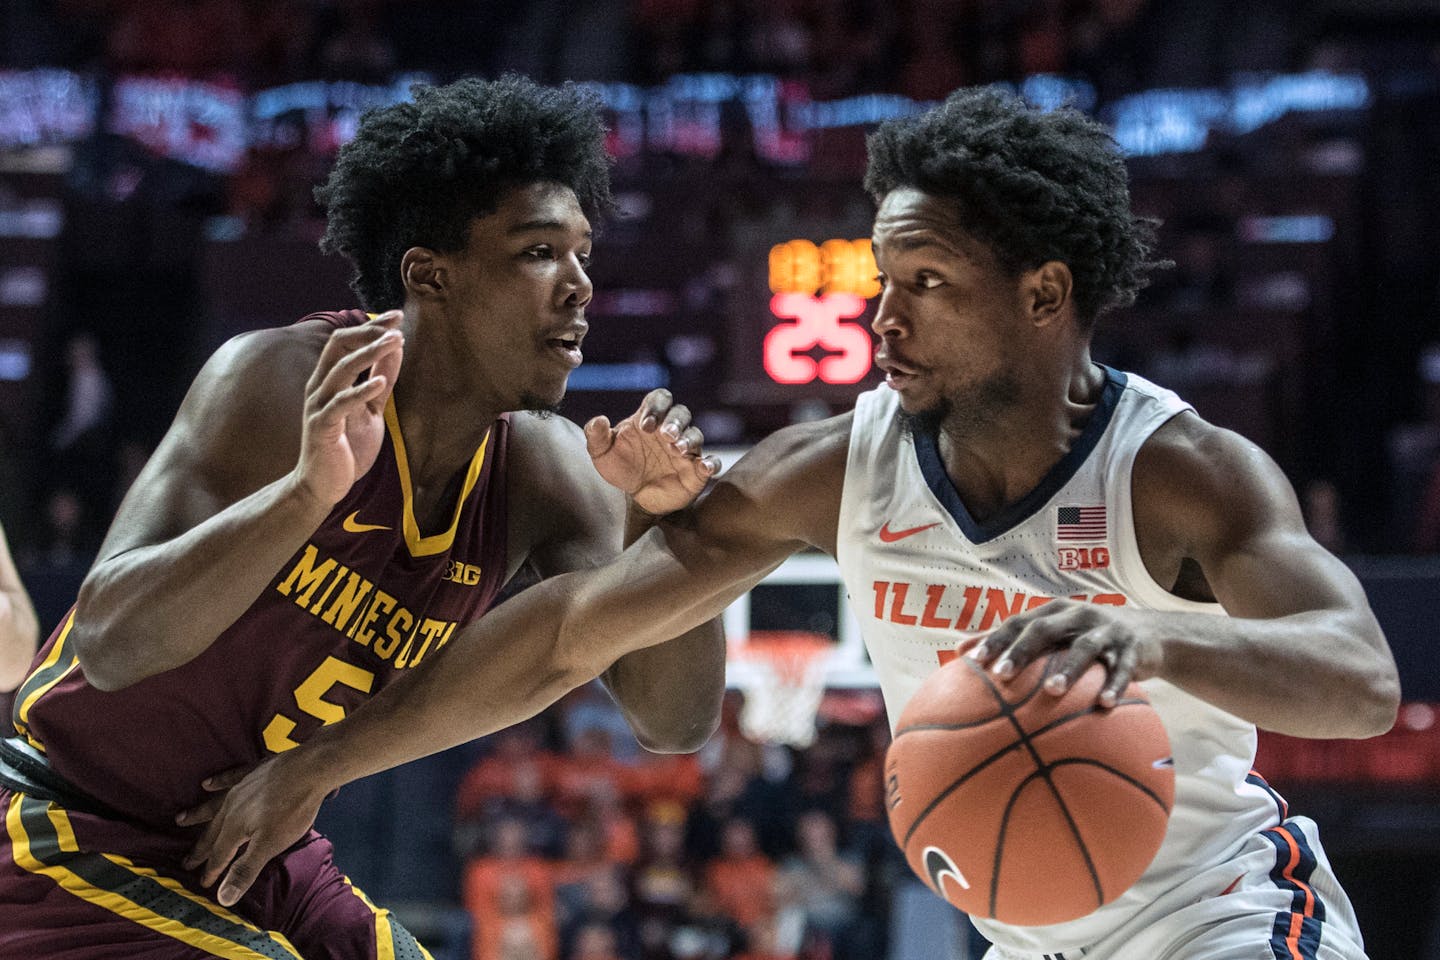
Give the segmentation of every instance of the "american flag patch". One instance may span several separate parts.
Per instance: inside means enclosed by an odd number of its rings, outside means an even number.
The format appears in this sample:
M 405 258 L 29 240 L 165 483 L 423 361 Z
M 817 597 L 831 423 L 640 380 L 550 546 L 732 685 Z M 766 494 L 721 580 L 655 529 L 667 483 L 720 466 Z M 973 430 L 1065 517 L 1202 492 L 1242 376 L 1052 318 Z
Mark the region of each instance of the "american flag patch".
M 1103 540 L 1107 537 L 1105 505 L 1099 506 L 1066 506 L 1057 508 L 1056 540 L 1086 541 Z

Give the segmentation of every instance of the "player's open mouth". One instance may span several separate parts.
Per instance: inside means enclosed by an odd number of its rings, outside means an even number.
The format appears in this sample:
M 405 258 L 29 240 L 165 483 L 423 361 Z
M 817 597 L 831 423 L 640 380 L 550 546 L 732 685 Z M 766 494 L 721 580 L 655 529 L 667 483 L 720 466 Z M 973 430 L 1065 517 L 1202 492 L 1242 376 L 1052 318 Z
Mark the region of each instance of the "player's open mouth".
M 900 390 L 918 377 L 918 373 L 909 368 L 899 364 L 889 357 L 884 355 L 877 355 L 875 362 L 877 367 L 884 371 L 886 384 L 893 389 Z
M 579 338 L 575 337 L 547 338 L 546 346 L 557 352 L 571 368 L 579 367 L 583 359 Z

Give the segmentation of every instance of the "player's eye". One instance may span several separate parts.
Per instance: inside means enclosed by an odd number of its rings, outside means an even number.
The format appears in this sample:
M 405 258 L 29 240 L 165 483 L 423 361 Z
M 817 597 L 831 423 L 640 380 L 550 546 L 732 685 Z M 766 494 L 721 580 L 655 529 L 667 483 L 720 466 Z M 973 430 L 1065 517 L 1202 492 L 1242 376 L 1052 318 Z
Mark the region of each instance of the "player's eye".
M 932 289 L 942 285 L 944 281 L 939 277 L 931 273 L 922 271 L 916 275 L 915 286 L 921 289 Z
M 587 270 L 590 268 L 592 261 L 591 253 L 580 253 L 577 258 L 581 268 Z
M 526 249 L 522 251 L 522 255 L 530 258 L 546 260 L 554 258 L 552 248 L 548 245 L 538 245 Z

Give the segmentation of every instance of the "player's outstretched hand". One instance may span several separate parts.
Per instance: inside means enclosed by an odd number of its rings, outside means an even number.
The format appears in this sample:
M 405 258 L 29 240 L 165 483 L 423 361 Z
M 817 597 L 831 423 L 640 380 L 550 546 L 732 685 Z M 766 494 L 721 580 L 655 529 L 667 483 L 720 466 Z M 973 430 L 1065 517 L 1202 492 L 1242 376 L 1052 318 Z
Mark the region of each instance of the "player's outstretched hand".
M 653 515 L 664 515 L 688 506 L 721 467 L 717 458 L 702 454 L 703 434 L 692 424 L 689 408 L 675 403 L 669 391 L 662 388 L 649 392 L 636 412 L 613 427 L 605 416 L 595 417 L 585 425 L 587 448 L 598 472 L 609 483 L 627 494 L 639 508 Z
M 373 465 L 384 437 L 384 410 L 399 371 L 403 350 L 403 336 L 399 328 L 402 311 L 388 311 L 358 326 L 336 329 L 325 345 L 306 386 L 301 455 L 296 474 L 300 483 L 320 502 L 332 505 L 343 498 L 355 481 Z
M 1092 664 L 1099 661 L 1107 668 L 1107 681 L 1100 689 L 1097 702 L 1104 707 L 1114 706 L 1129 682 L 1156 676 L 1162 657 L 1159 639 L 1146 629 L 1144 621 L 1122 607 L 1058 599 L 1007 619 L 963 654 L 988 667 L 1002 680 L 1018 674 L 1030 663 L 1056 649 L 1065 649 L 1059 668 L 1046 680 L 1045 690 L 1052 695 L 1063 695 Z
M 231 906 L 243 896 L 268 862 L 304 836 L 311 827 L 327 790 L 311 783 L 296 764 L 286 763 L 287 755 L 281 754 L 266 761 L 236 781 L 239 770 L 207 779 L 205 788 L 225 793 L 179 815 L 176 823 L 190 826 L 208 821 L 208 826 L 184 863 L 185 868 L 199 872 L 202 885 L 208 888 L 219 881 L 216 898 L 222 906 Z

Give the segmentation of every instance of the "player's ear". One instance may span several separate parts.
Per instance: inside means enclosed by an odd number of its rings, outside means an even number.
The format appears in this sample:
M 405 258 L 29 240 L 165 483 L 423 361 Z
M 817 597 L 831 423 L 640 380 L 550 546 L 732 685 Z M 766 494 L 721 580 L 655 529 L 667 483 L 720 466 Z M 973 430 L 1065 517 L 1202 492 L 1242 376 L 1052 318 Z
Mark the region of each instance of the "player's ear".
M 434 251 L 423 247 L 411 247 L 403 254 L 401 264 L 402 281 L 409 294 L 421 299 L 430 299 L 444 296 L 447 284 L 445 267 Z
M 1022 287 L 1031 322 L 1038 327 L 1048 326 L 1066 314 L 1066 306 L 1072 305 L 1073 287 L 1073 276 L 1068 265 L 1060 261 L 1050 260 L 1025 273 L 1022 279 Z

